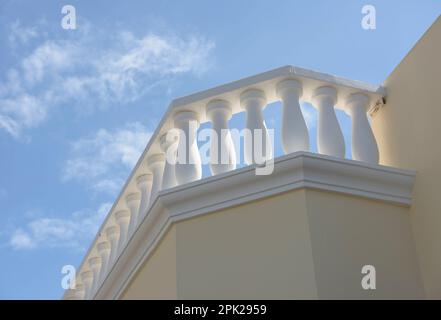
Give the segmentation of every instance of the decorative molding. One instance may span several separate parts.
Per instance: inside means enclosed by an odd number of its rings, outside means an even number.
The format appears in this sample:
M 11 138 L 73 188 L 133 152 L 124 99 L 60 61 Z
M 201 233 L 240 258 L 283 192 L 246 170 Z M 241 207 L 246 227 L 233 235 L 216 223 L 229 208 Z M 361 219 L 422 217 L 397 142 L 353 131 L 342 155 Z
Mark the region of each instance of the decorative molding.
M 411 193 L 416 172 L 412 170 L 399 169 L 305 152 L 297 152 L 275 159 L 274 171 L 271 175 L 261 176 L 255 174 L 256 166 L 250 166 L 214 176 L 159 192 L 153 202 L 147 215 L 141 222 L 116 262 L 110 269 L 108 275 L 96 292 L 94 299 L 118 299 L 133 277 L 152 252 L 168 229 L 173 223 L 201 215 L 275 195 L 302 188 L 323 190 L 362 197 L 378 201 L 383 201 L 402 206 L 409 206 L 411 202 Z

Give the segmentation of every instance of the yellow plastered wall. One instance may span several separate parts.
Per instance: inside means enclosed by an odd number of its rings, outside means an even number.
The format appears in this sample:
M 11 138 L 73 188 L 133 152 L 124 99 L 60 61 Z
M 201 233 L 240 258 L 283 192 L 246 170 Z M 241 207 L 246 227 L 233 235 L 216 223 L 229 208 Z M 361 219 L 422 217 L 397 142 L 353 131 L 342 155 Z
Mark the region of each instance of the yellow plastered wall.
M 427 298 L 441 299 L 441 141 L 441 17 L 437 20 L 396 68 L 384 83 L 387 91 L 387 104 L 372 117 L 373 130 L 378 142 L 380 154 L 380 163 L 396 167 L 417 169 L 417 174 L 413 194 L 413 203 L 410 209 L 411 222 L 417 254 Z
M 305 191 L 301 190 L 257 201 L 179 223 L 177 228 L 178 250 L 178 290 L 179 298 L 188 299 L 200 298 L 215 299 L 261 299 L 316 298 L 317 294 L 311 250 L 309 230 L 305 205 Z
M 282 194 L 175 223 L 154 253 L 144 264 L 125 292 L 123 298 L 137 299 L 144 298 L 210 299 L 260 299 L 397 298 L 423 298 L 422 289 L 410 229 L 408 208 L 377 201 L 335 193 L 302 189 Z M 367 292 L 361 288 L 361 269 L 364 264 L 373 264 L 377 270 L 377 290 Z M 174 277 L 168 265 L 174 263 L 176 267 Z M 162 280 L 167 290 L 160 288 Z M 176 281 L 175 288 L 171 279 Z
M 419 299 L 424 297 L 411 231 L 408 208 L 352 196 L 320 191 L 308 190 L 306 194 L 308 218 L 312 244 L 316 280 L 320 299 Z M 362 274 L 361 270 L 364 265 L 371 265 L 375 267 L 376 273 L 376 290 L 364 290 L 361 285 Z
M 122 295 L 121 299 L 177 299 L 176 258 L 176 228 L 172 226 L 158 245 L 151 256 L 132 280 Z

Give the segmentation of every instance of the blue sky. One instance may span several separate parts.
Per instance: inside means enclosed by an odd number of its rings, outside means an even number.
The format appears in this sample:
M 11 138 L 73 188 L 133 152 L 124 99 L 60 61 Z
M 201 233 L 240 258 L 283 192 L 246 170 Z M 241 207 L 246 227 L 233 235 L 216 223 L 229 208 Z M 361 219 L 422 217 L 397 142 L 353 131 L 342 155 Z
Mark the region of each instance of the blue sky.
M 1 0 L 0 9 L 0 207 L 0 299 L 58 299 L 61 295 L 61 266 L 68 264 L 78 265 L 100 224 L 170 101 L 174 98 L 284 65 L 289 64 L 377 84 L 381 83 L 440 14 L 441 2 L 436 0 L 416 1 L 191 1 L 48 1 L 17 1 Z M 281 154 L 278 135 L 280 127 L 280 105 L 276 103 L 265 109 L 266 124 L 276 132 L 276 154 Z M 61 9 L 67 3 L 76 7 L 77 30 L 61 29 Z M 361 29 L 361 8 L 366 4 L 375 5 L 377 17 L 375 30 Z M 306 104 L 303 109 L 307 117 L 314 151 L 315 125 L 315 110 Z M 344 132 L 350 158 L 350 120 L 345 114 L 339 112 L 338 117 Z M 245 115 L 239 114 L 231 120 L 231 127 L 243 128 Z

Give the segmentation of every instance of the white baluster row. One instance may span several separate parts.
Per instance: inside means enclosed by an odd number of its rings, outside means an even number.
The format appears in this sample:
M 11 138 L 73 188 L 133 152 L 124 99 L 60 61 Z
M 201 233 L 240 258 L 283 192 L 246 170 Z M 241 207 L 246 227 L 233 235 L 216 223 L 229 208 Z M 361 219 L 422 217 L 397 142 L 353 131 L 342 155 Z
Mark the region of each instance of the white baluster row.
M 149 172 L 140 174 L 135 178 L 138 191 L 128 193 L 125 197 L 125 209 L 116 211 L 113 215 L 113 223 L 104 229 L 104 233 L 96 248 L 97 255 L 88 259 L 88 269 L 80 273 L 80 278 L 76 289 L 67 291 L 66 297 L 70 299 L 88 299 L 92 298 L 141 222 L 146 216 L 159 191 L 167 189 L 200 179 L 202 175 L 201 160 L 197 144 L 197 131 L 200 125 L 199 116 L 195 111 L 177 111 L 173 117 L 174 128 L 179 130 L 171 130 L 159 137 L 158 141 L 161 152 L 149 156 L 146 161 Z M 300 106 L 303 90 L 301 81 L 287 78 L 276 85 L 276 93 L 282 104 L 282 126 L 281 130 L 282 148 L 286 154 L 298 151 L 310 151 L 308 130 Z M 244 159 L 247 164 L 261 164 L 272 157 L 272 147 L 263 115 L 267 102 L 264 91 L 257 89 L 247 89 L 240 96 L 240 106 L 246 113 L 246 127 L 251 134 L 244 133 Z M 212 175 L 220 174 L 236 169 L 236 154 L 228 123 L 232 116 L 232 109 L 229 101 L 216 99 L 206 103 L 206 117 L 212 124 L 213 129 L 210 141 L 210 168 Z M 322 86 L 314 90 L 310 101 L 318 111 L 317 146 L 319 153 L 336 157 L 343 158 L 345 154 L 344 138 L 335 113 L 335 107 L 338 92 L 333 86 Z M 367 111 L 370 102 L 368 96 L 362 93 L 353 93 L 346 99 L 346 109 L 352 120 L 352 159 L 377 164 L 379 158 L 377 145 L 367 115 Z M 255 148 L 257 139 L 261 148 Z

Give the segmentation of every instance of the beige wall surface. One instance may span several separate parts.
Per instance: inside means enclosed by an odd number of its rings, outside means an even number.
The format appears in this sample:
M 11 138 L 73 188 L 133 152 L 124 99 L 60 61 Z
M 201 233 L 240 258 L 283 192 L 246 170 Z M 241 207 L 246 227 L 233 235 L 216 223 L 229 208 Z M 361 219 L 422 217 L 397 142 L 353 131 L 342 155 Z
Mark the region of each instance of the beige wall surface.
M 301 190 L 257 201 L 186 221 L 177 224 L 178 280 L 178 298 L 189 299 L 197 298 L 218 299 L 263 299 L 316 298 L 317 294 L 313 266 L 309 230 L 305 207 L 305 191 Z
M 147 261 L 137 273 L 121 296 L 121 299 L 177 299 L 176 258 L 176 231 L 174 226 L 172 226 Z
M 238 206 L 181 222 L 175 223 L 153 253 L 143 265 L 124 291 L 122 299 L 247 299 L 260 299 L 317 298 L 313 264 L 305 206 L 305 192 L 301 190 Z
M 306 201 L 311 236 L 315 273 L 319 295 L 319 299 L 392 299 L 423 298 L 424 296 L 414 248 L 409 219 L 408 208 L 383 203 L 356 197 L 328 192 L 309 190 L 306 193 Z M 361 285 L 362 274 L 361 270 L 364 265 L 371 265 L 375 267 L 376 273 L 376 290 L 364 290 Z
M 428 298 L 441 298 L 441 195 L 440 191 L 441 173 L 441 68 L 441 18 L 438 19 L 397 67 L 384 83 L 387 91 L 387 104 L 372 117 L 373 130 L 378 142 L 380 154 L 380 163 L 396 167 L 417 169 L 417 173 L 413 195 L 413 203 L 410 212 L 412 227 L 426 294 Z
M 154 253 L 144 264 L 122 296 L 127 299 L 152 298 L 205 299 L 268 299 L 391 298 L 423 298 L 423 293 L 411 233 L 408 208 L 371 200 L 329 192 L 302 189 L 248 203 L 175 223 Z M 377 289 L 373 291 L 362 290 L 361 283 L 363 276 L 361 269 L 366 263 L 376 267 Z

